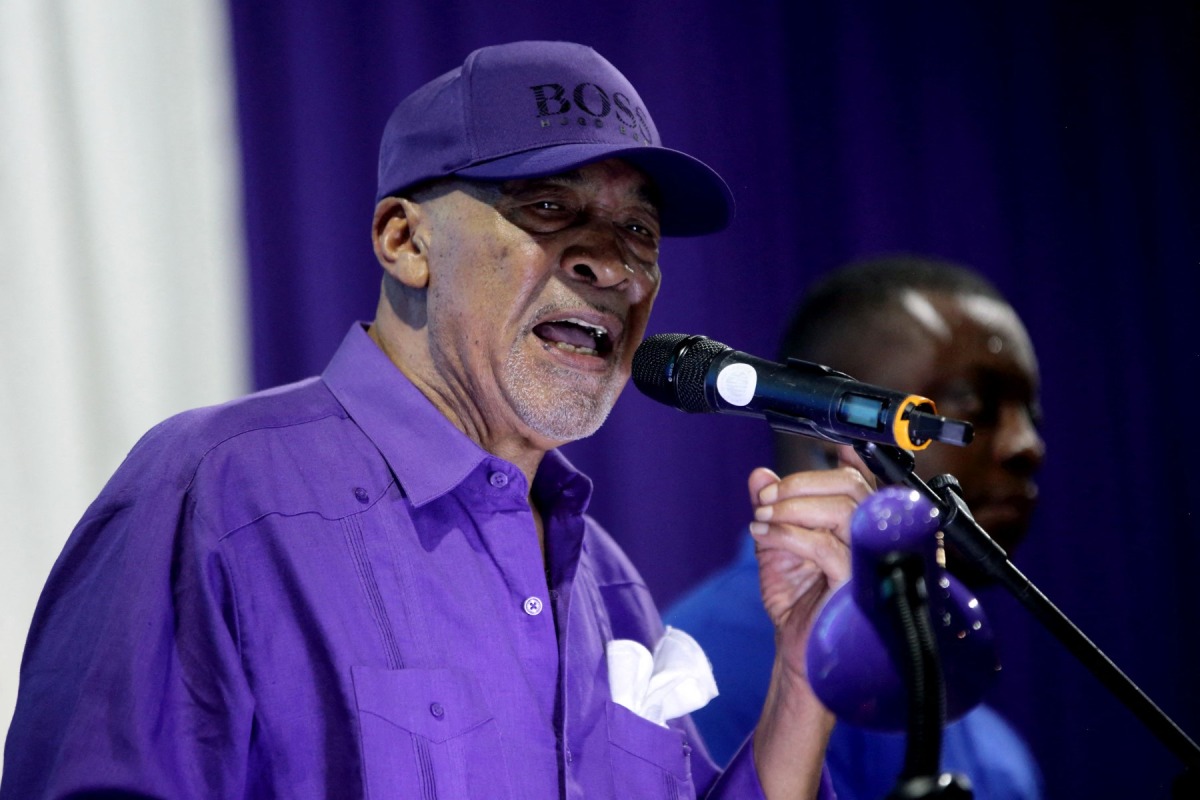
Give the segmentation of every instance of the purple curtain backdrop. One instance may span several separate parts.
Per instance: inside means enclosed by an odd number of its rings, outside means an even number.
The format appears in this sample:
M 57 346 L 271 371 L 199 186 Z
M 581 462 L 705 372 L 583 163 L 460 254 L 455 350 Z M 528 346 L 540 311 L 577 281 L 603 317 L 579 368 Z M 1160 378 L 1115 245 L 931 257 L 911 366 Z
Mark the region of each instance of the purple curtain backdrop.
M 436 3 L 231 2 L 244 165 L 256 381 L 264 387 L 319 372 L 352 321 L 373 316 L 380 277 L 369 246 L 376 149 L 384 121 L 397 100 L 482 45 L 518 39 L 567 39 L 591 44 L 637 84 L 667 142 L 706 159 L 728 179 L 739 200 L 735 225 L 717 237 L 669 242 L 663 253 L 664 286 L 650 330 L 700 333 L 768 357 L 798 291 L 823 271 L 848 259 L 894 250 L 927 253 L 972 264 L 998 283 L 1027 321 L 1041 358 L 1049 458 L 1042 477 L 1043 503 L 1031 540 L 1013 561 L 1193 736 L 1200 735 L 1200 608 L 1194 588 L 1200 553 L 1200 507 L 1191 448 L 1200 346 L 1195 327 L 1200 290 L 1200 13 L 1194 3 L 1092 4 L 1025 0 L 1003 4 L 720 3 L 716 2 L 496 3 L 457 1 Z M 629 389 L 601 433 L 568 452 L 598 483 L 593 512 L 627 548 L 663 606 L 729 557 L 748 512 L 744 476 L 769 458 L 766 426 L 752 420 L 682 415 Z M 1180 763 L 1011 599 L 993 592 L 983 598 L 1002 639 L 1005 672 L 993 698 L 1027 737 L 1043 765 L 1051 798 L 1162 798 Z

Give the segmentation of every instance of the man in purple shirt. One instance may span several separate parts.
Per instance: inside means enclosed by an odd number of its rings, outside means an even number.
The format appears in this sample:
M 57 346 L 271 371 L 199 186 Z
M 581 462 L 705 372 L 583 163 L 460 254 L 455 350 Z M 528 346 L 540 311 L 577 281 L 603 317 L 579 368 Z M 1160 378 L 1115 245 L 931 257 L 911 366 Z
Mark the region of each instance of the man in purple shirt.
M 764 596 L 780 642 L 764 715 L 753 737 L 722 772 L 713 765 L 687 716 L 659 726 L 611 700 L 605 646 L 629 638 L 653 649 L 664 630 L 642 579 L 607 534 L 585 514 L 592 487 L 554 448 L 597 430 L 624 385 L 659 285 L 659 236 L 703 234 L 723 228 L 732 210 L 727 187 L 708 166 L 664 147 L 640 97 L 619 72 L 589 48 L 565 43 L 528 42 L 482 49 L 399 104 L 384 132 L 373 234 L 384 283 L 375 321 L 352 329 L 322 376 L 168 420 L 144 436 L 78 525 L 49 578 L 30 631 L 0 793 L 4 800 L 89 795 L 174 798 L 317 797 L 425 798 L 810 797 L 830 794 L 821 761 L 833 720 L 810 693 L 802 652 L 813 613 L 848 573 L 846 527 L 851 509 L 871 491 L 867 479 L 852 469 L 750 477 Z

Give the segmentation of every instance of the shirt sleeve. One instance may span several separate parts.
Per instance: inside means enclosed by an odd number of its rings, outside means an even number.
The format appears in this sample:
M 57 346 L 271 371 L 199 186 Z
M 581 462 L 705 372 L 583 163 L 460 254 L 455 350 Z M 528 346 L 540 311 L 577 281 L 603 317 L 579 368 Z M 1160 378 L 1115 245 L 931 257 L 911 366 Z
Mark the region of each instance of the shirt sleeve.
M 61 798 L 75 792 L 106 792 L 105 796 L 193 798 L 244 796 L 253 704 L 241 667 L 230 585 L 214 537 L 198 514 L 187 493 L 190 476 L 171 453 L 171 437 L 159 433 L 142 441 L 77 526 L 52 571 L 35 613 L 23 661 L 17 706 L 8 738 L 0 799 Z

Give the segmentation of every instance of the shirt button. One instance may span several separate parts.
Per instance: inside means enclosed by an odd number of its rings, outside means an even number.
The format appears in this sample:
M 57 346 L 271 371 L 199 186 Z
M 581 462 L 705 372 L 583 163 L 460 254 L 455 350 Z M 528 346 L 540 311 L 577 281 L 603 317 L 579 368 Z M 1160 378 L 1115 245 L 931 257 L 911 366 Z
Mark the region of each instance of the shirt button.
M 492 486 L 496 488 L 503 488 L 508 485 L 509 480 L 508 475 L 501 471 L 495 471 L 490 473 L 489 477 L 489 481 Z
M 354 495 L 359 502 L 364 504 L 368 502 L 370 498 L 369 494 L 366 489 L 360 487 L 354 488 Z
M 565 760 L 568 764 L 572 763 L 573 757 L 570 748 L 565 748 L 564 754 Z
M 438 719 L 440 719 L 444 717 L 445 710 L 442 704 L 438 702 L 432 702 L 429 708 L 432 716 Z
M 535 596 L 529 596 L 524 602 L 523 606 L 525 613 L 531 616 L 536 616 L 540 614 L 543 608 L 543 603 L 541 599 Z

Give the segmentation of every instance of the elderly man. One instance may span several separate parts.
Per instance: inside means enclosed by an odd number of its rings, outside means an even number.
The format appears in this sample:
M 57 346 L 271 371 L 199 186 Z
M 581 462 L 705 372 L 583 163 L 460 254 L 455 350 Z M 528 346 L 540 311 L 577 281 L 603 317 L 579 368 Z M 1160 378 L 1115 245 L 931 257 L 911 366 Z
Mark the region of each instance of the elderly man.
M 1033 479 L 1044 457 L 1044 444 L 1038 432 L 1038 368 L 1032 345 L 1016 312 L 986 280 L 963 267 L 931 259 L 902 256 L 874 259 L 834 271 L 809 291 L 791 319 L 780 354 L 826 364 L 862 380 L 912 392 L 935 400 L 940 413 L 973 422 L 976 440 L 965 448 L 936 444 L 916 454 L 916 472 L 925 478 L 948 473 L 958 478 L 977 521 L 1010 553 L 1026 534 L 1038 492 Z M 773 662 L 774 627 L 760 608 L 758 572 L 750 536 L 736 561 L 691 591 L 667 612 L 667 621 L 694 634 L 711 658 L 722 695 L 696 714 L 696 721 L 716 758 L 733 752 L 750 732 L 766 697 Z M 1023 741 L 995 711 L 983 704 L 946 728 L 943 743 L 943 768 L 969 776 L 977 800 L 1034 800 L 1041 795 L 1039 772 Z M 904 735 L 870 732 L 839 723 L 830 742 L 827 758 L 839 800 L 876 800 L 892 790 L 903 764 Z M 782 472 L 817 469 L 839 458 L 831 445 L 793 435 L 776 434 L 776 462 Z M 979 586 L 983 578 L 950 551 L 949 567 L 970 585 Z
M 763 469 L 750 477 L 756 503 L 775 517 L 758 531 L 768 610 L 781 639 L 767 706 L 754 738 L 721 773 L 712 763 L 687 716 L 657 724 L 612 701 L 606 649 L 616 639 L 655 648 L 664 629 L 641 578 L 606 533 L 584 513 L 592 487 L 554 448 L 597 430 L 624 385 L 659 287 L 659 236 L 704 234 L 725 226 L 732 208 L 724 182 L 696 159 L 663 147 L 643 101 L 619 72 L 590 49 L 567 43 L 526 42 L 482 49 L 399 104 L 384 132 L 372 239 L 385 276 L 376 320 L 353 328 L 321 377 L 167 420 L 144 437 L 79 524 L 48 581 L 29 637 L 0 794 L 7 800 L 99 793 L 109 796 L 192 798 L 278 797 L 529 798 L 812 797 L 822 792 L 822 754 L 833 720 L 812 695 L 803 670 L 803 650 L 813 610 L 848 573 L 845 524 L 870 485 L 854 470 L 802 473 L 781 481 Z

